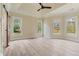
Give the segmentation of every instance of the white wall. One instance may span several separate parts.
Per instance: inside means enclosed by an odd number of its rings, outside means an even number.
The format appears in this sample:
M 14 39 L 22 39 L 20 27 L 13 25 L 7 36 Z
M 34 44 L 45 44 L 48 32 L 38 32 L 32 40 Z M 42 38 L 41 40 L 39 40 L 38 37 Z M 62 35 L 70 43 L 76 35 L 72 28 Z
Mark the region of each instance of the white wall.
M 37 28 L 37 21 L 38 19 L 37 18 L 25 15 L 23 15 L 15 13 L 10 13 L 10 17 L 11 16 L 9 20 L 10 28 L 10 40 L 22 39 L 31 38 L 36 38 Z M 12 26 L 13 28 L 13 23 L 12 25 L 13 19 L 14 17 L 18 17 L 21 18 L 22 22 L 22 28 L 20 29 L 22 29 L 21 33 L 18 33 L 14 34 L 13 30 Z
M 64 39 L 70 39 L 68 40 L 78 41 L 79 43 L 78 36 L 78 24 L 79 26 L 78 22 L 78 18 L 79 20 L 78 15 L 71 15 L 66 17 L 65 18 L 65 25 L 67 25 L 66 21 L 68 17 L 75 17 L 75 19 L 76 25 L 75 23 L 76 27 L 76 32 L 74 34 L 70 33 L 67 33 L 65 30 L 65 34 Z M 66 30 L 66 27 L 65 28 Z
M 78 29 L 79 31 L 79 25 L 78 27 L 79 23 L 79 13 L 78 15 L 79 12 L 74 13 L 68 14 L 66 12 L 66 16 L 64 13 L 64 15 L 62 14 L 58 15 L 50 16 L 43 18 L 46 23 L 47 27 L 46 28 L 48 27 L 49 29 L 48 30 L 49 32 L 47 36 L 51 37 L 49 38 L 53 38 L 66 39 L 75 41 L 79 41 L 78 38 L 79 40 L 79 34 Z M 17 34 L 13 35 L 12 31 L 10 34 L 11 34 L 11 40 L 18 39 L 27 38 L 31 38 L 36 37 L 37 31 L 37 24 L 38 18 L 33 17 L 25 15 L 23 15 L 15 13 L 11 13 L 11 17 L 14 17 L 12 16 L 16 17 L 19 16 L 17 17 L 21 17 L 22 21 L 22 32 L 23 30 L 22 35 Z M 77 20 L 77 28 L 76 26 L 77 30 L 77 31 L 75 35 L 69 35 L 71 36 L 67 35 L 67 34 L 65 30 L 66 26 L 65 28 L 66 21 L 65 23 L 67 17 L 74 17 L 75 15 L 78 19 Z M 52 28 L 53 27 L 52 24 L 54 20 L 59 20 L 61 24 L 61 32 L 57 34 L 53 33 Z M 12 24 L 12 20 L 11 22 L 12 18 L 10 18 L 10 24 Z M 44 31 L 48 31 L 46 30 L 44 29 Z M 76 34 L 77 37 L 75 37 Z M 11 27 L 11 29 L 12 29 L 12 28 Z
M 51 37 L 49 38 L 61 38 L 66 40 L 70 40 L 74 41 L 79 42 L 79 30 L 78 32 L 79 28 L 79 25 L 78 27 L 79 23 L 79 16 L 78 12 L 76 13 L 64 15 L 60 14 L 62 15 L 57 15 L 51 16 L 44 18 L 46 22 L 47 20 L 48 24 L 49 28 L 50 26 L 50 30 L 51 32 L 50 31 Z M 66 21 L 68 17 L 76 17 L 76 33 L 74 34 L 70 34 L 70 36 L 67 32 L 66 34 L 66 28 L 65 24 L 66 26 Z M 54 20 L 59 20 L 61 23 L 61 32 L 62 33 L 58 34 L 53 33 L 52 28 L 52 24 Z
M 52 17 L 44 18 L 45 20 L 43 21 L 47 21 L 48 25 L 50 29 L 50 38 L 62 38 L 63 36 L 63 26 L 64 28 L 63 23 L 64 25 L 63 21 L 63 17 L 59 16 L 54 16 Z M 59 33 L 53 33 L 53 21 L 56 20 L 60 21 L 61 27 L 61 32 Z

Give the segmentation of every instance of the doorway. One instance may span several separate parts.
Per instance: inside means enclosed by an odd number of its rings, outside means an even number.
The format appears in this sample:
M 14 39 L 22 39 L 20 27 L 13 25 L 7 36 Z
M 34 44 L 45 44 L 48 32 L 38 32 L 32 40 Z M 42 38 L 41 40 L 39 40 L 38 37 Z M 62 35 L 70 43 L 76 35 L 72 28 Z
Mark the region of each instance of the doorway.
M 43 31 L 44 35 L 44 38 L 50 38 L 50 27 L 49 27 L 47 22 L 44 21 L 44 31 L 43 29 L 44 33 Z
M 39 35 L 38 33 L 39 37 L 46 38 L 50 38 L 50 28 L 48 24 L 49 23 L 45 21 L 47 20 L 41 19 L 39 23 L 38 21 L 38 31 Z

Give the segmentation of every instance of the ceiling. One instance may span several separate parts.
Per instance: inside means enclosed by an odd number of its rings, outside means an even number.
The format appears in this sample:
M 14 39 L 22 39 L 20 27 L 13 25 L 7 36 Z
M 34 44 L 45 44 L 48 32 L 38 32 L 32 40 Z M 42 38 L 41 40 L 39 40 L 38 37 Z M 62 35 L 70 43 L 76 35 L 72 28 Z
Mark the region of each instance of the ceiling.
M 29 10 L 31 12 L 38 13 L 37 10 L 41 8 L 41 6 L 37 3 L 33 4 L 35 3 L 30 3 L 26 4 L 21 4 L 21 7 L 20 5 L 19 10 L 21 10 L 22 12 L 22 10 L 26 11 L 27 9 L 27 13 Z M 43 14 L 47 13 L 65 4 L 61 4 L 51 3 L 43 3 L 44 6 L 51 6 L 53 8 L 51 9 L 42 9 L 38 12 L 42 14 Z
M 46 15 L 46 17 L 50 15 L 62 14 L 60 13 L 64 14 L 62 13 L 69 13 L 72 12 L 70 13 L 74 12 L 79 11 L 79 4 L 77 3 L 68 3 L 70 4 L 66 3 L 43 3 L 44 6 L 49 6 L 53 8 L 51 9 L 41 9 L 38 13 L 37 10 L 41 8 L 39 4 L 37 3 L 8 3 L 7 5 L 6 3 L 7 10 L 11 12 L 21 13 L 22 14 L 36 17 L 45 17 Z
M 65 15 L 67 15 L 77 13 L 79 13 L 79 3 L 70 3 L 68 4 L 67 4 L 53 11 L 48 13 L 49 14 L 43 15 L 46 17 L 52 15 L 52 16 L 57 15 L 62 15 L 60 14 Z

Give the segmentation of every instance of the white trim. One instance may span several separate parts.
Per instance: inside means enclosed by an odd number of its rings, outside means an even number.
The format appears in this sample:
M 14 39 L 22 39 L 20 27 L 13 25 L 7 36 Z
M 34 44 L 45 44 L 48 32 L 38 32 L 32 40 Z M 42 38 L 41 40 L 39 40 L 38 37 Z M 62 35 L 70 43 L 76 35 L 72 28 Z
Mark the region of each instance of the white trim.
M 15 38 L 17 36 L 15 35 L 22 36 L 23 33 L 22 28 L 22 18 L 18 16 L 14 16 L 12 17 L 11 18 L 11 23 L 10 27 L 11 35 L 11 39 Z M 20 31 L 21 29 L 21 33 L 14 33 L 13 31 L 14 23 L 14 19 L 20 19 L 21 23 L 21 24 L 20 27 L 21 25 Z
M 57 20 L 53 20 L 52 25 L 52 29 L 53 31 L 54 25 L 53 24 L 57 22 L 58 24 L 59 22 L 60 32 L 56 33 L 52 31 L 54 33 L 51 34 L 61 34 L 62 30 L 61 29 L 61 20 L 59 19 L 60 20 L 55 19 Z
M 65 21 L 66 19 L 65 24 L 65 31 L 66 35 L 73 37 L 77 37 L 77 23 L 78 19 L 77 16 L 70 16 L 66 17 Z M 74 20 L 76 25 L 75 26 L 76 30 L 75 33 L 68 33 L 67 30 L 67 22 L 70 21 L 68 20 L 72 18 L 75 18 L 75 20 Z

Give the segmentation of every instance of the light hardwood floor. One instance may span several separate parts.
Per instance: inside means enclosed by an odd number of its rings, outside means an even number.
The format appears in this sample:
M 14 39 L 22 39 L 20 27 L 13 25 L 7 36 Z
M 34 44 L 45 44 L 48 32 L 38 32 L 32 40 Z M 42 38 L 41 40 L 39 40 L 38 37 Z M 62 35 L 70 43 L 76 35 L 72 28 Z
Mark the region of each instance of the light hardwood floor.
M 34 39 L 28 40 L 30 39 L 26 40 L 28 39 L 24 40 L 21 40 L 13 41 L 9 43 L 10 46 L 5 49 L 4 54 L 4 55 L 9 56 L 79 56 L 79 43 L 74 42 L 65 40 L 57 39 L 43 39 L 39 38 L 41 39 Z

